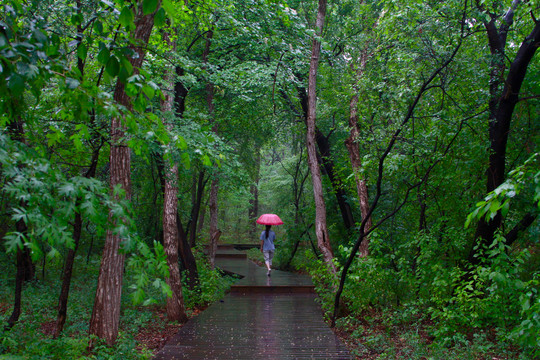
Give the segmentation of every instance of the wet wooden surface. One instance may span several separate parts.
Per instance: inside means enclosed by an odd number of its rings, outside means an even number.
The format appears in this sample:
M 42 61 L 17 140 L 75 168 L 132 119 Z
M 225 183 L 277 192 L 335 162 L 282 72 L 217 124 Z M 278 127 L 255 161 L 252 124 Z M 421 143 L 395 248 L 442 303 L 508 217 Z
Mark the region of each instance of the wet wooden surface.
M 230 250 L 219 249 L 224 256 L 216 256 L 216 264 L 224 269 L 244 276 L 226 297 L 212 305 L 198 316 L 187 323 L 179 331 L 153 359 L 160 360 L 185 359 L 334 359 L 352 359 L 345 347 L 322 319 L 322 312 L 315 300 L 316 296 L 313 292 L 313 286 L 310 277 L 273 270 L 269 278 L 266 274 L 266 269 L 258 266 L 246 259 L 226 255 Z M 303 289 L 299 291 L 294 288 Z

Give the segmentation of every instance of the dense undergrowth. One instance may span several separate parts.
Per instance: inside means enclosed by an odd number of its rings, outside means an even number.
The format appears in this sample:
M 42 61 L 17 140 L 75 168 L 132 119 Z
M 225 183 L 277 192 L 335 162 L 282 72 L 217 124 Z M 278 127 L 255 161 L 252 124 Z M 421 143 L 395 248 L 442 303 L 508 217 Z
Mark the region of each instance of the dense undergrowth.
M 359 359 L 532 359 L 540 357 L 540 311 L 538 255 L 528 250 L 508 249 L 501 240 L 487 250 L 487 260 L 476 268 L 463 268 L 459 260 L 463 255 L 458 232 L 447 230 L 437 238 L 422 233 L 402 247 L 391 249 L 381 236 L 373 234 L 371 241 L 371 254 L 369 258 L 355 261 L 345 286 L 335 330 Z M 339 281 L 338 277 L 329 274 L 325 266 L 310 250 L 302 254 L 304 267 L 313 278 L 322 308 L 329 320 L 334 310 L 334 297 Z M 340 247 L 341 257 L 349 253 L 347 247 Z M 452 235 L 454 241 L 444 241 Z
M 88 262 L 82 257 L 78 257 L 76 263 L 69 299 L 67 321 L 62 335 L 55 340 L 52 335 L 56 320 L 61 269 L 59 265 L 47 264 L 44 273 L 40 273 L 37 279 L 26 284 L 23 290 L 22 313 L 16 326 L 8 331 L 0 327 L 0 359 L 116 359 L 120 360 L 147 359 L 152 356 L 152 350 L 146 342 L 138 335 L 148 329 L 158 333 L 158 337 L 162 338 L 161 332 L 166 332 L 168 325 L 164 313 L 165 298 L 161 290 L 152 286 L 148 287 L 145 294 L 148 306 L 134 305 L 131 286 L 137 281 L 128 271 L 125 275 L 119 336 L 116 345 L 112 347 L 98 341 L 91 352 L 87 350 L 90 339 L 88 329 L 94 298 L 100 261 L 95 257 Z M 199 290 L 191 291 L 184 285 L 184 294 L 188 315 L 193 316 L 210 303 L 222 297 L 234 279 L 224 277 L 216 271 L 211 270 L 202 257 L 197 256 L 200 281 Z M 10 316 L 12 308 L 14 279 L 3 276 L 0 280 L 2 284 L 0 288 L 0 315 L 4 321 Z M 14 269 L 2 269 L 2 274 L 14 274 Z M 15 266 L 5 259 L 0 263 Z M 149 334 L 146 338 L 153 336 Z

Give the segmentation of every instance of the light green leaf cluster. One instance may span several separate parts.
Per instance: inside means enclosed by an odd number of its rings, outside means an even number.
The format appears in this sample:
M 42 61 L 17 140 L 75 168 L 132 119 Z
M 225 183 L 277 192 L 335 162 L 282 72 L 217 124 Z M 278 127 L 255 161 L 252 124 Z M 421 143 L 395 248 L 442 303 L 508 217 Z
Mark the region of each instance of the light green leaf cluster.
M 473 222 L 483 218 L 487 221 L 492 220 L 499 212 L 505 218 L 510 210 L 511 201 L 518 195 L 525 190 L 530 189 L 532 194 L 532 199 L 537 210 L 540 210 L 540 170 L 540 153 L 535 153 L 528 158 L 522 165 L 511 171 L 507 180 L 502 184 L 486 196 L 484 200 L 477 203 L 475 208 L 467 217 L 465 224 L 465 229 Z

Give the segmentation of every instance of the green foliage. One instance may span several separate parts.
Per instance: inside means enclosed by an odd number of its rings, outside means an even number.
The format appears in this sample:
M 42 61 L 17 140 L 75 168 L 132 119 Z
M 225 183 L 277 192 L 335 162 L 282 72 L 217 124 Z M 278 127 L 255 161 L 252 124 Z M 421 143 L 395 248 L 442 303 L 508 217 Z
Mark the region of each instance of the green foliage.
M 130 287 L 132 300 L 134 305 L 148 305 L 157 303 L 158 301 L 154 296 L 155 292 L 162 295 L 161 298 L 166 297 L 171 297 L 172 293 L 170 288 L 165 279 L 169 277 L 169 270 L 167 264 L 165 251 L 162 244 L 154 240 L 152 249 L 145 243 L 141 241 L 137 243 L 137 252 L 129 258 L 128 265 L 133 274 L 133 283 Z M 154 291 L 146 291 L 150 284 Z
M 0 133 L 0 164 L 2 164 L 2 173 L 6 180 L 1 190 L 11 199 L 9 211 L 13 222 L 23 221 L 29 230 L 24 233 L 12 231 L 4 236 L 7 251 L 11 253 L 24 246 L 30 248 L 34 261 L 45 255 L 49 258 L 58 260 L 63 247 L 74 248 L 71 223 L 76 213 L 95 226 L 98 234 L 104 234 L 109 225 L 117 233 L 130 240 L 129 207 L 124 201 L 113 202 L 107 194 L 108 190 L 100 180 L 76 176 L 68 178 L 64 173 L 34 151 L 23 144 L 11 141 L 5 134 Z M 114 225 L 107 224 L 108 209 L 110 209 Z M 47 254 L 43 254 L 44 247 L 48 249 Z M 124 245 L 129 248 L 129 240 Z
M 534 358 L 540 356 L 540 299 L 539 290 L 540 288 L 539 273 L 535 273 L 534 278 L 526 283 L 525 283 L 520 295 L 519 301 L 521 306 L 521 323 L 518 324 L 509 335 L 510 338 L 514 340 L 525 349 L 526 354 L 530 355 Z
M 209 264 L 202 251 L 200 249 L 195 253 L 197 264 L 197 268 L 199 276 L 199 282 L 197 288 L 191 290 L 187 285 L 187 281 L 184 276 L 183 294 L 186 307 L 190 309 L 194 309 L 206 306 L 224 297 L 226 292 L 237 279 L 222 275 L 218 269 L 211 269 Z
M 484 200 L 476 204 L 476 209 L 469 214 L 465 223 L 465 227 L 468 227 L 472 221 L 483 218 L 487 221 L 491 220 L 500 212 L 505 218 L 510 210 L 511 201 L 518 196 L 522 192 L 527 191 L 534 205 L 533 210 L 540 211 L 540 170 L 540 153 L 535 153 L 528 158 L 523 164 L 510 172 L 507 180 L 496 189 L 486 195 Z

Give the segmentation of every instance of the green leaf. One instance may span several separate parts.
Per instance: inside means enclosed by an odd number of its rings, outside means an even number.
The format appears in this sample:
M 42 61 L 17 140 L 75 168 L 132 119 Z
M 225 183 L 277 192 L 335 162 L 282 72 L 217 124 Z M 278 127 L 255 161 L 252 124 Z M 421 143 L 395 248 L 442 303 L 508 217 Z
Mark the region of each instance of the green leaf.
M 209 157 L 205 154 L 204 156 L 203 154 L 202 160 L 204 165 L 207 166 L 211 166 L 212 164 Z
M 154 20 L 156 27 L 161 27 L 165 25 L 166 23 L 166 13 L 164 9 L 164 8 L 161 7 L 156 13 L 154 17 Z
M 142 89 L 146 96 L 151 99 L 154 97 L 155 93 L 154 89 L 150 86 L 146 85 L 142 87 L 144 88 Z
M 125 27 L 128 30 L 135 27 L 134 20 L 134 16 L 132 10 L 127 6 L 125 6 L 122 10 L 120 14 L 119 20 L 121 25 Z
M 87 46 L 83 43 L 81 43 L 77 49 L 77 53 L 78 57 L 82 60 L 85 60 L 87 56 Z
M 24 81 L 24 80 L 21 76 L 17 74 L 14 74 L 9 78 L 8 83 L 8 87 L 11 91 L 13 96 L 17 97 L 21 96 L 24 91 L 25 86 Z
M 107 63 L 106 68 L 107 73 L 111 76 L 114 77 L 118 75 L 120 67 L 118 59 L 113 55 L 112 55 Z
M 102 34 L 103 32 L 103 26 L 102 22 L 98 20 L 99 21 L 95 21 L 93 26 L 94 30 L 97 34 Z
M 188 154 L 186 153 L 182 153 L 181 156 L 182 163 L 183 163 L 185 168 L 189 170 L 190 168 L 190 158 Z
M 143 3 L 143 14 L 146 15 L 147 15 L 151 14 L 156 11 L 158 5 L 158 1 L 156 0 L 144 0 Z
M 97 58 L 100 63 L 104 65 L 105 65 L 108 63 L 110 56 L 110 50 L 105 47 L 101 49 L 102 50 L 98 53 L 98 57 Z

